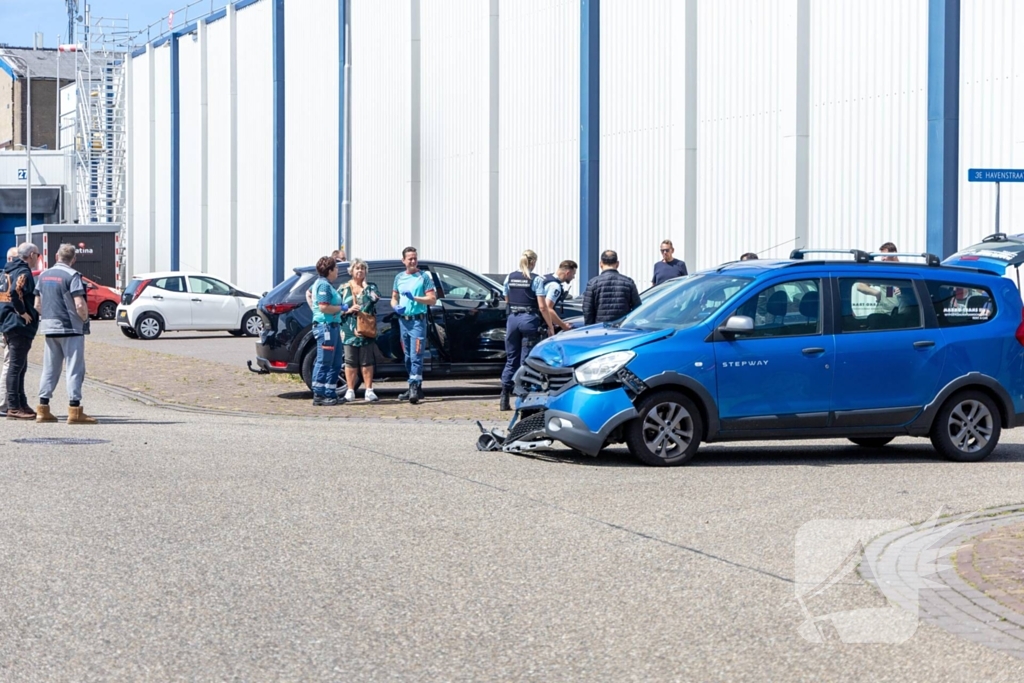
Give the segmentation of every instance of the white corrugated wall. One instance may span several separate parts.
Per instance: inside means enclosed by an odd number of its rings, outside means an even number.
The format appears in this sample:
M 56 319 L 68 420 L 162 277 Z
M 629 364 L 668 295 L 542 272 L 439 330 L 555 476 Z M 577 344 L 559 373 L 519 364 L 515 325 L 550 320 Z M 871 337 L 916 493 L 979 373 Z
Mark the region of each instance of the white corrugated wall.
M 231 249 L 230 230 L 231 208 L 231 190 L 230 175 L 232 167 L 230 153 L 231 122 L 229 114 L 231 93 L 230 73 L 229 22 L 225 18 L 208 26 L 208 48 L 207 60 L 208 68 L 208 272 L 227 279 L 231 278 Z
M 1024 32 L 1024 6 L 1014 0 L 962 0 L 961 17 L 959 188 L 959 216 L 960 246 L 972 245 L 995 231 L 995 183 L 968 183 L 967 174 L 969 168 L 1024 168 L 1024 67 L 1015 56 L 1017 44 Z M 1024 183 L 1000 183 L 1000 227 L 1002 232 L 1013 234 L 1024 232 Z
M 510 272 L 518 267 L 519 257 L 526 248 L 539 253 L 538 272 L 551 272 L 563 258 L 579 259 L 579 229 L 580 5 L 579 0 L 521 0 L 501 5 L 499 48 L 499 272 Z
M 411 183 L 412 175 L 411 133 L 411 21 L 410 2 L 366 0 L 352 0 L 349 17 L 352 28 L 351 138 L 352 144 L 352 244 L 348 255 L 375 259 L 400 257 L 411 236 Z
M 924 252 L 926 243 L 928 0 L 832 0 L 812 3 L 811 21 L 810 206 L 809 246 L 820 248 L 859 248 L 874 251 L 884 242 L 893 241 L 901 251 Z
M 685 4 L 682 0 L 604 0 L 601 5 L 600 160 L 600 248 L 617 250 L 621 262 L 620 272 L 633 278 L 641 290 L 650 284 L 654 263 L 660 259 L 659 245 L 663 239 L 671 239 L 681 260 L 685 242 L 682 223 L 673 224 L 673 217 L 684 200 L 683 165 L 673 158 L 673 123 L 682 124 L 681 112 L 674 109 L 683 106 L 679 93 L 684 87 L 683 65 Z
M 238 186 L 238 285 L 243 290 L 261 292 L 273 287 L 272 255 L 273 233 L 273 107 L 271 2 L 265 0 L 237 12 L 237 38 L 239 47 L 238 72 L 238 148 L 237 152 Z
M 337 0 L 286 0 L 285 5 L 285 138 L 287 142 L 285 166 L 286 225 L 285 260 L 286 275 L 295 266 L 314 264 L 318 258 L 338 248 L 340 240 L 338 149 L 339 83 L 339 49 L 338 4 Z
M 201 107 L 200 45 L 189 36 L 183 36 L 178 40 L 179 50 L 180 171 L 180 270 L 202 271 L 202 190 Z
M 155 207 L 155 271 L 169 270 L 171 261 L 170 214 L 171 201 L 170 144 L 171 136 L 170 95 L 170 43 L 165 43 L 153 51 L 155 60 L 154 83 L 154 103 L 155 125 L 153 132 L 155 139 L 155 195 L 152 200 Z
M 424 256 L 458 263 L 481 272 L 487 272 L 490 241 L 488 203 L 489 172 L 488 168 L 489 26 L 490 3 L 477 0 L 422 0 L 421 14 L 422 94 L 421 158 L 422 202 L 420 250 Z
M 148 49 L 143 54 L 130 60 L 132 86 L 130 106 L 132 107 L 131 149 L 132 197 L 131 231 L 129 246 L 131 253 L 129 279 L 134 273 L 149 271 L 151 217 L 150 174 L 150 104 L 151 85 L 149 81 L 149 63 L 152 57 L 152 51 Z
M 792 243 L 769 251 L 771 247 L 794 237 L 794 226 L 783 224 L 781 175 L 783 170 L 781 143 L 783 74 L 781 29 L 783 0 L 746 1 L 724 0 L 698 5 L 700 27 L 698 45 L 698 196 L 697 219 L 698 268 L 705 268 L 736 259 L 745 251 L 762 252 L 762 258 L 786 254 Z

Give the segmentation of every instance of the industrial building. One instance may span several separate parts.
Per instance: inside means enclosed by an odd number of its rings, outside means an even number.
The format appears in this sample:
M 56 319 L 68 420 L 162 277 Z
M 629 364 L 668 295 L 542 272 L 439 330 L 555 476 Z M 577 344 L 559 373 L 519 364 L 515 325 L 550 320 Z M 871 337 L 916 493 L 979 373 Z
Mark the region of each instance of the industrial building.
M 453 261 L 482 272 L 510 272 L 525 248 L 535 249 L 545 273 L 566 257 L 580 261 L 586 274 L 595 272 L 598 249 L 617 249 L 624 271 L 644 287 L 662 239 L 671 239 L 692 270 L 714 266 L 748 251 L 779 258 L 795 247 L 874 249 L 891 240 L 903 251 L 949 253 L 995 230 L 995 184 L 968 182 L 967 169 L 1024 167 L 1024 69 L 1010 59 L 1012 38 L 1024 29 L 1024 7 L 1013 0 L 357 0 L 241 0 L 225 8 L 142 37 L 132 54 L 128 71 L 128 268 L 133 272 L 172 268 L 203 270 L 230 279 L 247 290 L 264 291 L 290 271 L 345 243 L 349 256 L 395 258 L 406 244 L 418 245 L 422 257 Z M 1013 233 L 1022 204 L 1017 183 L 1001 185 L 1001 228 Z

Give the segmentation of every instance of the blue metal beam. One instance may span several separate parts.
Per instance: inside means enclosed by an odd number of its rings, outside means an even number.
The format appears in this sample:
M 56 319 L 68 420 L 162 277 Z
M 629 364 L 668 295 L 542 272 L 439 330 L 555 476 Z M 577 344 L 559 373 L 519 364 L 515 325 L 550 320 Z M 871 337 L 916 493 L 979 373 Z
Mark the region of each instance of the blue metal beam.
M 170 60 L 170 224 L 170 267 L 173 272 L 180 269 L 180 106 L 179 57 L 178 36 L 173 34 L 169 37 Z
M 284 0 L 273 0 L 272 12 L 273 92 L 273 158 L 272 261 L 273 282 L 275 286 L 283 281 L 285 276 L 285 80 L 285 27 Z
M 347 0 L 339 0 L 339 71 L 338 160 L 338 245 L 344 244 L 346 249 L 346 254 L 350 253 L 350 245 L 345 244 L 345 239 L 343 220 L 345 184 L 345 104 L 345 73 Z
M 929 0 L 928 31 L 928 119 L 927 142 L 927 250 L 944 258 L 958 250 L 958 162 L 959 122 L 960 0 Z
M 579 231 L 580 253 L 580 292 L 584 291 L 587 281 L 598 273 L 599 221 L 600 74 L 600 0 L 581 0 L 580 125 L 580 216 Z

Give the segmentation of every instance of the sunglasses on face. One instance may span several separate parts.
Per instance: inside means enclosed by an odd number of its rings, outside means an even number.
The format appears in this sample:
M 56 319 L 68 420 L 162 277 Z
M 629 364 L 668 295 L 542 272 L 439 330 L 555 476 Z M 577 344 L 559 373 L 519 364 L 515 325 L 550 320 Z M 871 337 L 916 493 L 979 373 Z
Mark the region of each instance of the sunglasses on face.
M 666 249 L 662 248 L 664 249 L 660 249 L 661 253 L 667 253 L 671 251 L 671 249 Z

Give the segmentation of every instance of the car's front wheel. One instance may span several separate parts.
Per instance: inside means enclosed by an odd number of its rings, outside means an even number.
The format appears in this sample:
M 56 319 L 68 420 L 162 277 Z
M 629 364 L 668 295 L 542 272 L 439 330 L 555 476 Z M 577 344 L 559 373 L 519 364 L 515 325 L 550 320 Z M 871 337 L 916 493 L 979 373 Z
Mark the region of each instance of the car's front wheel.
M 116 303 L 109 301 L 101 303 L 97 310 L 97 317 L 102 320 L 113 320 L 116 312 Z
M 948 459 L 960 462 L 973 462 L 982 460 L 988 457 L 997 445 L 1001 431 L 1001 417 L 995 402 L 987 395 L 981 392 L 967 390 L 954 395 L 940 409 L 932 426 L 931 435 L 932 444 L 939 453 Z
M 691 459 L 699 447 L 703 432 L 702 418 L 695 404 L 685 395 L 676 391 L 664 391 L 653 394 L 642 401 L 638 407 L 638 416 L 631 421 L 625 431 L 625 441 L 631 453 L 647 465 L 668 466 L 680 465 Z
M 147 313 L 142 315 L 136 323 L 135 331 L 142 340 L 155 340 L 163 333 L 163 325 L 160 319 L 155 315 L 151 313 Z

